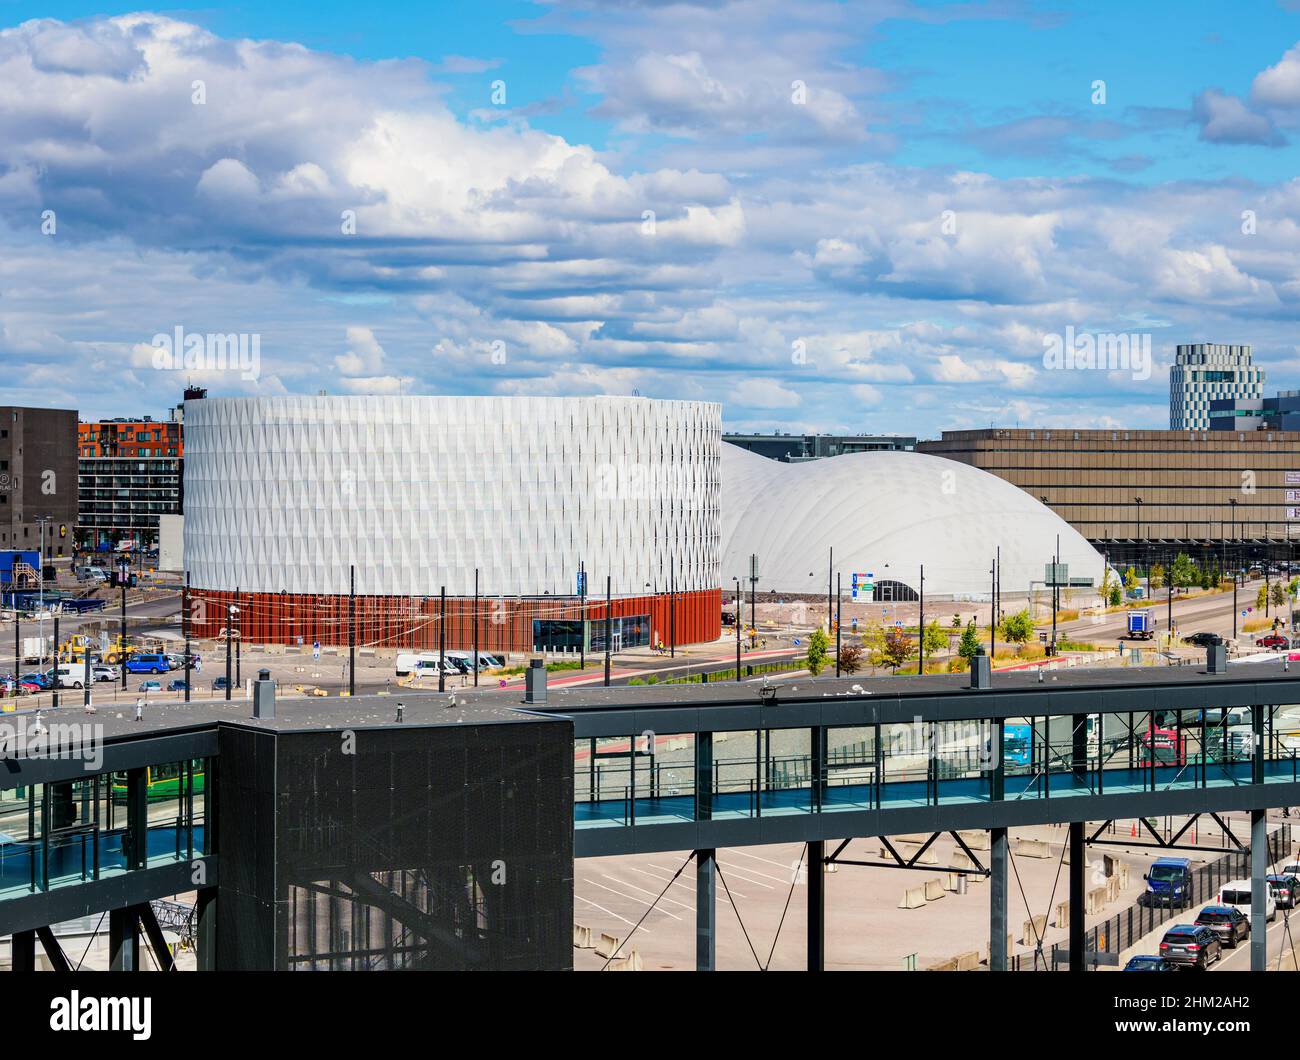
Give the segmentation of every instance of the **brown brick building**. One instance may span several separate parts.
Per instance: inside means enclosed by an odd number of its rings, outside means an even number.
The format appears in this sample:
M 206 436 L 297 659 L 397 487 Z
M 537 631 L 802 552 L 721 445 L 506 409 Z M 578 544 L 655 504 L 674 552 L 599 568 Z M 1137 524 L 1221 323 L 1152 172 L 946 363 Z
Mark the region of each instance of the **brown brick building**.
M 1048 505 L 1097 547 L 1115 556 L 1152 543 L 1215 549 L 1242 542 L 1250 554 L 1285 556 L 1300 535 L 1300 432 L 1028 429 L 994 428 L 944 432 L 939 440 L 918 442 L 917 450 L 983 468 L 1016 485 Z

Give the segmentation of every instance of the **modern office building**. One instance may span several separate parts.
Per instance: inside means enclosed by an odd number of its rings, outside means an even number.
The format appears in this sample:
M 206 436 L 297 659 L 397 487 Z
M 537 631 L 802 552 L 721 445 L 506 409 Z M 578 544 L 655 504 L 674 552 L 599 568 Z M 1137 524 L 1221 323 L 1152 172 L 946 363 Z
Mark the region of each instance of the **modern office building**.
M 1239 399 L 1249 401 L 1262 399 L 1265 380 L 1264 369 L 1253 366 L 1251 347 L 1242 345 L 1206 344 L 1177 345 L 1175 362 L 1170 369 L 1170 430 L 1202 431 L 1211 429 L 1211 405 L 1214 401 Z
M 1142 553 L 1151 544 L 1180 545 L 1192 550 L 1221 551 L 1223 546 L 1249 543 L 1283 557 L 1287 550 L 1277 547 L 1300 536 L 1300 431 L 1193 431 L 1026 429 L 993 428 L 943 433 L 941 439 L 918 443 L 918 450 L 966 463 L 1004 478 L 1051 508 L 1112 560 Z
M 915 437 L 872 435 L 848 436 L 824 434 L 793 435 L 776 432 L 772 434 L 723 434 L 723 441 L 767 458 L 787 462 L 798 462 L 860 452 L 913 450 L 916 444 Z
M 44 539 L 46 562 L 72 554 L 78 517 L 77 411 L 0 406 L 0 549 L 37 550 Z
M 347 644 L 354 593 L 359 645 L 438 648 L 442 629 L 446 648 L 519 651 L 547 648 L 603 650 L 607 631 L 612 647 L 709 641 L 720 635 L 719 528 L 721 408 L 712 404 L 637 398 L 279 397 L 210 399 L 186 402 L 184 561 L 202 614 L 195 633 L 216 636 L 234 604 L 243 637 L 262 642 Z
M 181 514 L 183 505 L 183 469 L 184 447 L 180 410 L 173 410 L 168 421 L 156 421 L 149 417 L 84 422 L 78 425 L 80 492 L 79 546 L 84 550 L 112 549 L 127 541 L 136 542 L 140 548 L 152 548 L 158 544 L 160 516 Z
M 1280 391 L 1275 397 L 1258 399 L 1229 399 L 1217 400 L 1211 403 L 1211 429 L 1218 431 L 1300 431 L 1300 391 Z
M 1022 592 L 1045 585 L 1046 567 L 1058 553 L 1069 584 L 1082 587 L 1102 584 L 1106 560 L 1079 533 L 1044 504 L 995 475 L 933 456 L 910 452 L 862 453 L 798 464 L 775 462 L 724 444 L 723 457 L 722 571 L 725 583 L 749 589 L 751 556 L 757 559 L 756 591 L 789 594 L 826 594 L 829 579 L 838 571 L 846 594 L 851 591 L 853 575 L 871 585 L 870 597 L 879 600 L 915 599 L 924 584 L 926 598 L 985 598 L 991 591 L 991 567 L 1000 550 L 1002 592 Z

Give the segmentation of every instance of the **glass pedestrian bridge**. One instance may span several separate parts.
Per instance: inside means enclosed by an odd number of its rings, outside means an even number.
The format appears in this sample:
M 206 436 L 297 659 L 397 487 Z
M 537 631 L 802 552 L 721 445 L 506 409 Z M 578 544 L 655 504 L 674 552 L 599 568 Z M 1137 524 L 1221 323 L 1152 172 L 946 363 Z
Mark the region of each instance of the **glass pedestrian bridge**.
M 1158 684 L 1124 671 L 1079 675 L 1053 689 L 1021 678 L 993 691 L 947 682 L 941 691 L 915 683 L 919 695 L 877 695 L 874 688 L 906 689 L 907 678 L 845 683 L 808 682 L 758 699 L 754 685 L 709 689 L 696 703 L 689 692 L 659 690 L 647 704 L 621 689 L 568 697 L 575 710 L 551 698 L 545 710 L 573 718 L 574 827 L 577 834 L 703 822 L 787 821 L 782 834 L 796 834 L 800 817 L 960 806 L 1014 807 L 1017 820 L 1134 816 L 1172 811 L 1174 793 L 1235 792 L 1220 803 L 1205 797 L 1177 800 L 1180 805 L 1203 804 L 1208 812 L 1260 800 L 1246 794 L 1262 785 L 1300 785 L 1300 688 L 1262 689 L 1258 683 L 1183 673 Z M 1121 806 L 1112 799 L 1071 810 L 1066 800 L 1131 795 Z M 1300 792 L 1277 791 L 1269 806 L 1300 802 Z M 615 849 L 604 839 L 595 846 L 582 841 L 581 852 Z M 811 824 L 809 834 L 833 830 Z
M 151 766 L 145 769 L 95 774 L 68 780 L 0 790 L 0 900 L 87 883 L 157 866 L 185 862 L 209 852 L 206 824 L 206 793 L 207 759 L 197 759 Z

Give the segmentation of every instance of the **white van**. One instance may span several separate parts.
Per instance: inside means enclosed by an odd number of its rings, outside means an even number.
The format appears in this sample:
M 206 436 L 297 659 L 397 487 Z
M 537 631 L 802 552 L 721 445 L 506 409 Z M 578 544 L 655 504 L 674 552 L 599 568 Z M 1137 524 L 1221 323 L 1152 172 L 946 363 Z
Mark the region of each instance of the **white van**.
M 1249 919 L 1251 915 L 1251 882 L 1248 878 L 1224 883 L 1215 899 L 1215 904 L 1232 906 L 1238 909 Z M 1271 923 L 1276 917 L 1276 901 L 1271 885 L 1266 884 L 1265 904 L 1266 920 Z
M 439 658 L 437 654 L 423 653 L 418 654 L 410 653 L 399 653 L 396 660 L 396 675 L 401 678 L 409 675 L 438 677 L 439 669 Z M 449 662 L 443 664 L 444 676 L 451 676 L 458 675 L 460 671 Z
M 74 666 L 60 666 L 55 671 L 54 680 L 58 688 L 82 688 L 85 678 L 85 668 L 83 664 Z
M 504 661 L 499 657 L 483 652 L 478 652 L 478 666 L 481 673 L 504 666 Z M 469 672 L 473 672 L 475 655 L 473 651 L 457 651 L 446 651 L 446 657 L 450 659 L 457 659 L 463 661 Z

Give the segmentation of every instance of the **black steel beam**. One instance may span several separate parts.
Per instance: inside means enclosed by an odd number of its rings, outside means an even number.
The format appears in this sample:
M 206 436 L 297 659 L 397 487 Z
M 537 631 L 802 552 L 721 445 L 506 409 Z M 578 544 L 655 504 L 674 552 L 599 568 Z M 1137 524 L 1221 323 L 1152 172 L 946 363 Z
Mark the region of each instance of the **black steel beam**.
M 1008 834 L 1006 829 L 992 829 L 990 833 L 991 872 L 990 877 L 990 930 L 989 971 L 1007 971 L 1007 915 L 1008 893 Z
M 809 971 L 824 972 L 825 960 L 825 861 L 824 841 L 819 840 L 808 843 L 807 870 L 807 966 Z
M 71 972 L 73 968 L 51 928 L 47 926 L 36 928 L 36 934 L 55 972 Z
M 177 972 L 174 956 L 166 942 L 162 929 L 158 922 L 152 906 L 147 903 L 136 907 L 140 926 L 152 951 L 159 971 Z
M 137 914 L 138 906 L 109 910 L 110 971 L 139 971 L 139 944 Z
M 36 930 L 25 930 L 13 933 L 11 941 L 11 970 L 15 972 L 35 972 L 35 956 Z
M 712 849 L 695 850 L 696 870 L 696 971 L 716 971 L 716 850 Z
M 1069 971 L 1080 972 L 1085 971 L 1085 901 L 1084 897 L 1085 865 L 1084 822 L 1071 822 L 1069 826 Z

